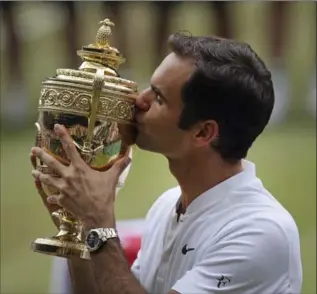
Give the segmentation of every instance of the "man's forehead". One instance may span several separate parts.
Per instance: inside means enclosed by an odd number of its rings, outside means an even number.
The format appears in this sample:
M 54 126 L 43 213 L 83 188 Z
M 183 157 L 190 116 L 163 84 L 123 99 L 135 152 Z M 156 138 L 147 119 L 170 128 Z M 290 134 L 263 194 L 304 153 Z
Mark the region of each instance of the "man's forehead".
M 153 83 L 166 84 L 173 83 L 178 81 L 183 83 L 188 80 L 195 68 L 195 63 L 193 59 L 180 57 L 174 53 L 170 53 L 170 54 L 166 56 L 162 62 L 157 68 L 152 76 L 151 81 Z

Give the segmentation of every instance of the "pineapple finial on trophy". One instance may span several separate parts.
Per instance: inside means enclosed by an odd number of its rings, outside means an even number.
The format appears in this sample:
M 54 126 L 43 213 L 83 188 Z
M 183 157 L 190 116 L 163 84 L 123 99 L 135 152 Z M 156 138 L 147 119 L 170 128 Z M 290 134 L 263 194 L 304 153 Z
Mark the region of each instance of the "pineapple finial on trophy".
M 96 45 L 99 47 L 109 47 L 109 42 L 108 44 L 109 38 L 112 34 L 111 27 L 116 25 L 114 23 L 110 21 L 111 20 L 107 18 L 104 20 L 98 23 L 102 25 L 98 31 L 96 37 Z
M 114 27 L 115 25 L 108 17 L 102 21 L 98 23 L 102 25 L 97 32 L 94 44 L 89 44 L 88 46 L 84 46 L 76 53 L 81 57 L 84 62 L 79 69 L 84 69 L 87 64 L 86 62 L 90 62 L 97 63 L 101 65 L 112 69 L 117 70 L 121 64 L 125 62 L 125 59 L 118 49 L 109 45 L 109 40 L 112 33 L 111 27 Z

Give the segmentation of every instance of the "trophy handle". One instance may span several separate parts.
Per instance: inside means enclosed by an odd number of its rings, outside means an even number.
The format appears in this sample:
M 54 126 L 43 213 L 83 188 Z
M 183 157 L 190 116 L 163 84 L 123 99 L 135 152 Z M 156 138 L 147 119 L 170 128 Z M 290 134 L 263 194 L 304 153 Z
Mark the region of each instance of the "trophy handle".
M 93 151 L 92 146 L 93 132 L 97 118 L 98 108 L 100 100 L 100 96 L 104 83 L 105 78 L 104 74 L 104 70 L 100 69 L 97 69 L 92 85 L 91 107 L 88 119 L 88 127 L 86 140 L 84 142 L 84 150 L 88 153 L 87 155 Z

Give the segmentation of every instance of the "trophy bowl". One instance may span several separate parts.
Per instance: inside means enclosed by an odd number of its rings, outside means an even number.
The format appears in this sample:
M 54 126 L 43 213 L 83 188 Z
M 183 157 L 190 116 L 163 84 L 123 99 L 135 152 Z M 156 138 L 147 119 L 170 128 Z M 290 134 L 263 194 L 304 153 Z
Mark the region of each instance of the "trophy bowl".
M 83 61 L 78 69 L 56 69 L 56 76 L 45 79 L 42 84 L 38 107 L 39 116 L 35 125 L 37 130 L 36 137 L 36 146 L 42 148 L 65 165 L 71 165 L 60 141 L 53 131 L 54 124 L 58 123 L 64 125 L 73 139 L 74 144 L 85 162 L 93 169 L 102 172 L 107 170 L 128 151 L 132 152 L 131 146 L 134 142 L 136 130 L 134 126 L 135 100 L 138 93 L 137 84 L 119 76 L 117 69 L 125 60 L 119 51 L 115 48 L 110 46 L 108 41 L 111 34 L 111 27 L 115 25 L 108 19 L 100 22 L 101 26 L 97 33 L 95 43 L 83 47 L 77 53 Z M 79 220 L 68 212 L 62 206 L 52 213 L 59 225 L 59 231 L 56 236 L 45 238 L 39 238 L 31 243 L 32 251 L 67 258 L 76 257 L 86 260 L 91 258 L 84 242 L 82 226 Z M 43 173 L 58 177 L 56 173 L 37 158 L 31 157 L 32 166 Z M 39 193 L 47 197 L 60 192 L 44 183 L 37 186 Z M 129 166 L 119 180 L 116 192 L 120 189 L 128 172 Z M 122 134 L 130 134 L 125 138 Z

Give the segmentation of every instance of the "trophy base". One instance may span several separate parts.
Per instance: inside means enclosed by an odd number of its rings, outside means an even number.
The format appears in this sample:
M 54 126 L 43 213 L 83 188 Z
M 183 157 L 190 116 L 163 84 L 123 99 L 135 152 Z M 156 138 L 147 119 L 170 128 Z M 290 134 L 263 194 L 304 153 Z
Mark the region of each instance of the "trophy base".
M 76 257 L 85 260 L 90 260 L 90 254 L 85 245 L 85 244 L 76 243 L 68 241 L 64 241 L 52 238 L 37 238 L 31 245 L 31 249 L 35 252 L 66 258 L 71 258 Z

